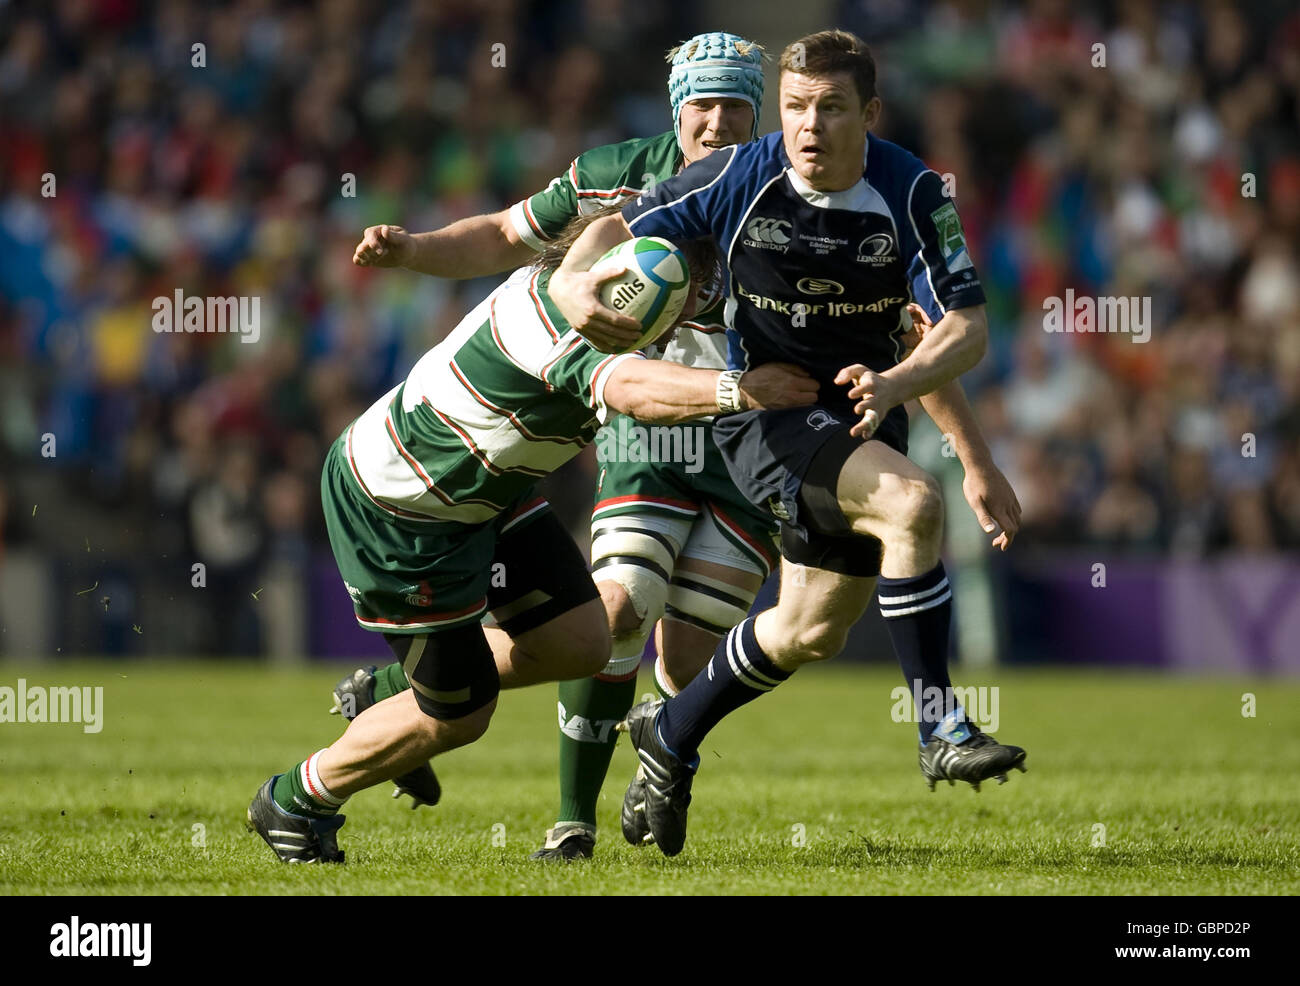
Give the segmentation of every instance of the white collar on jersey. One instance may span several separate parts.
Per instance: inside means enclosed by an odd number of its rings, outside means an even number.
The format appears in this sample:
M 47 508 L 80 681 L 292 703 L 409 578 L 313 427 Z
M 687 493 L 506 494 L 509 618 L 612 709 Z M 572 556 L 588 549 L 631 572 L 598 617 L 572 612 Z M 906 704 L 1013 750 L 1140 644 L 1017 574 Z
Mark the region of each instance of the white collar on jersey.
M 867 206 L 878 198 L 878 194 L 867 184 L 865 178 L 861 178 L 850 188 L 834 192 L 821 192 L 808 185 L 791 166 L 785 170 L 789 181 L 799 196 L 815 207 L 840 209 L 863 212 L 870 211 Z M 863 170 L 865 172 L 869 145 L 869 141 L 864 145 Z

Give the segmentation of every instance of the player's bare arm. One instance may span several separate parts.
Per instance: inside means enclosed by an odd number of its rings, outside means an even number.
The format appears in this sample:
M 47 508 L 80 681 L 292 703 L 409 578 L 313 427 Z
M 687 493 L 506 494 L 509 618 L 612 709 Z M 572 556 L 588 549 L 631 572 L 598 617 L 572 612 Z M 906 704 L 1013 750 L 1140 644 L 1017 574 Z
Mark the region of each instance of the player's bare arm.
M 1009 481 L 996 465 L 959 380 L 954 380 L 938 390 L 918 398 L 922 407 L 951 444 L 964 470 L 963 493 L 983 530 L 993 535 L 992 546 L 1004 551 L 1009 547 L 1020 526 L 1021 507 Z M 906 308 L 912 320 L 912 328 L 903 339 L 911 351 L 933 324 L 922 307 L 912 302 Z
M 605 401 L 611 408 L 650 424 L 668 424 L 717 413 L 719 371 L 690 368 L 665 361 L 633 359 L 624 361 L 615 368 L 605 386 Z M 790 364 L 770 363 L 744 373 L 739 380 L 741 410 L 773 409 L 806 405 L 817 400 L 817 382 L 803 370 Z
M 399 225 L 368 226 L 354 252 L 353 262 L 359 266 L 402 268 L 429 275 L 453 279 L 480 277 L 511 270 L 531 261 L 535 254 L 532 248 L 520 239 L 510 219 L 509 209 L 497 213 L 480 215 L 460 220 L 440 230 L 412 234 Z
M 852 433 L 859 437 L 869 437 L 889 410 L 897 405 L 937 390 L 976 365 L 983 356 L 987 343 L 987 324 L 983 305 L 950 310 L 937 324 L 927 331 L 912 353 L 900 363 L 886 371 L 877 373 L 860 363 L 841 368 L 835 379 L 836 384 L 850 385 L 849 397 L 859 399 L 854 411 L 864 418 L 854 426 Z

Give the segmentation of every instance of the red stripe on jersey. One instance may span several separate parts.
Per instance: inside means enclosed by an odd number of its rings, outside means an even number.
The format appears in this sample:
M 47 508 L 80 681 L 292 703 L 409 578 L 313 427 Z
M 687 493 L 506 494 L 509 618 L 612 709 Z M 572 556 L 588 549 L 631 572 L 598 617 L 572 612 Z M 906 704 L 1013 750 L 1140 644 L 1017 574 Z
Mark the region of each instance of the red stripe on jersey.
M 354 426 L 350 426 L 347 433 L 346 447 L 347 451 L 347 458 L 351 474 L 365 496 L 379 508 L 391 514 L 405 518 L 430 522 L 438 522 L 437 518 L 395 507 L 381 500 L 374 495 L 362 478 L 352 452 L 352 432 Z M 441 496 L 440 492 L 436 488 L 432 491 Z
M 698 514 L 700 507 L 696 504 L 691 502 L 634 494 L 604 500 L 597 503 L 593 509 L 593 513 L 618 506 L 639 503 L 679 508 L 688 511 L 693 514 Z
M 457 435 L 466 447 L 490 473 L 500 476 L 508 472 L 517 472 L 540 478 L 550 474 L 546 471 L 522 466 L 506 467 L 500 467 L 490 461 L 484 452 L 480 449 L 469 435 L 442 412 L 431 404 L 426 396 L 421 401 L 449 428 Z
M 554 387 L 547 378 L 549 373 L 556 363 L 568 355 L 583 342 L 580 336 L 569 343 L 564 350 L 542 368 L 540 376 L 549 391 L 554 391 Z
M 537 497 L 533 499 L 517 508 L 508 518 L 510 520 L 516 519 L 540 506 L 545 506 L 549 503 L 544 497 Z
M 594 370 L 590 379 L 591 404 L 594 408 L 598 403 L 596 395 L 596 383 L 601 373 L 619 354 L 615 354 L 600 362 Z
M 614 189 L 579 189 L 575 187 L 578 197 L 583 198 L 611 199 L 633 195 L 641 194 L 643 189 L 624 186 Z
M 397 435 L 390 413 L 385 416 L 386 429 L 395 448 L 431 492 L 437 492 L 436 486 L 419 461 L 406 449 Z
M 419 617 L 390 619 L 381 617 L 365 618 L 358 616 L 358 620 L 363 622 L 394 626 L 406 626 L 439 622 L 448 622 L 472 616 L 486 608 L 486 598 L 474 604 L 459 611 L 451 611 L 440 613 L 423 614 Z
M 550 238 L 541 228 L 534 215 L 527 198 L 523 202 L 523 209 L 526 220 L 537 235 L 540 240 L 549 240 Z
M 553 341 L 558 343 L 560 337 L 552 321 L 546 312 L 545 307 L 537 291 L 537 283 L 541 272 L 539 271 L 530 279 L 528 288 L 529 294 L 533 301 L 539 316 Z
M 473 386 L 460 369 L 454 359 L 448 364 L 453 373 L 475 400 L 482 406 L 507 418 L 525 440 L 536 442 L 545 442 L 583 445 L 581 439 L 570 436 L 539 436 L 530 431 L 514 413 L 491 402 Z
M 775 561 L 775 556 L 770 548 L 766 548 L 752 537 L 723 511 L 716 503 L 710 502 L 708 506 L 715 518 L 763 559 L 769 572 Z

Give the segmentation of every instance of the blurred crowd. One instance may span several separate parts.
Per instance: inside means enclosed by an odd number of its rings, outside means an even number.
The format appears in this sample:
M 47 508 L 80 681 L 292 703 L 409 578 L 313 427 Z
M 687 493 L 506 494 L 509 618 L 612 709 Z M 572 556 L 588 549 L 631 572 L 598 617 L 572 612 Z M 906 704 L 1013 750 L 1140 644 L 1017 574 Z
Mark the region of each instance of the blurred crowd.
M 705 25 L 694 5 L 607 0 L 422 0 L 376 5 L 355 1 L 234 0 L 223 4 L 59 1 L 0 6 L 0 540 L 79 545 L 91 517 L 96 535 L 144 552 L 205 559 L 213 578 L 239 580 L 269 558 L 301 558 L 320 542 L 318 471 L 327 444 L 494 285 L 490 279 L 461 284 L 351 265 L 352 250 L 364 226 L 389 221 L 422 230 L 506 205 L 542 187 L 583 148 L 669 128 L 662 51 Z M 949 174 L 989 299 L 991 354 L 967 380 L 982 425 L 1023 503 L 1027 547 L 1097 545 L 1190 555 L 1300 547 L 1300 15 L 1292 5 L 1168 2 L 854 0 L 827 4 L 827 15 L 874 45 L 886 109 L 881 131 Z M 261 338 L 152 332 L 153 298 L 184 295 L 260 297 Z M 1044 331 L 1043 298 L 1077 294 L 1152 298 L 1151 338 Z M 556 490 L 572 521 L 582 524 L 590 483 Z M 36 492 L 77 525 L 27 517 Z
M 988 296 L 993 355 L 966 380 L 983 426 L 1024 507 L 1024 546 L 1089 544 L 1197 557 L 1224 550 L 1265 551 L 1300 547 L 1300 10 L 1290 2 L 1127 2 L 1088 4 L 1057 0 L 906 3 L 848 0 L 839 6 L 842 25 L 875 42 L 881 56 L 886 132 L 956 179 L 958 207 Z M 1151 298 L 1153 331 L 1143 344 L 1130 335 L 1044 331 L 1044 298 L 1064 298 L 1069 288 L 1078 296 Z

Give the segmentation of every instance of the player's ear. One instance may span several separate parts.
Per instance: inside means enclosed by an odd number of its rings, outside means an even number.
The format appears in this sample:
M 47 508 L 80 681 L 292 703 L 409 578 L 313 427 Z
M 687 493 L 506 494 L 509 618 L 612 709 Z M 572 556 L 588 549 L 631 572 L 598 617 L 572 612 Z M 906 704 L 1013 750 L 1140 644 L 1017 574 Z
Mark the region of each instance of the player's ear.
M 878 96 L 868 101 L 864 108 L 864 122 L 866 130 L 870 131 L 875 127 L 880 117 L 882 106 L 882 102 Z

